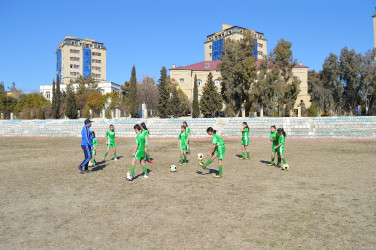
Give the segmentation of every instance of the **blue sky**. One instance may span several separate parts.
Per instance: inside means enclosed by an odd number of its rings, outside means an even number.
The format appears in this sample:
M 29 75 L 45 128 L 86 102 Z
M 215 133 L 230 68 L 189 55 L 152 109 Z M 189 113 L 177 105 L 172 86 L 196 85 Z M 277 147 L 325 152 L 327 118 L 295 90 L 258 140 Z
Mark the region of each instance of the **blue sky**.
M 325 58 L 332 52 L 338 54 L 342 48 L 346 46 L 359 52 L 364 52 L 373 47 L 373 29 L 371 16 L 375 10 L 376 2 L 368 0 L 357 1 L 349 0 L 288 0 L 256 1 L 252 0 L 212 1 L 168 1 L 160 0 L 140 1 L 108 0 L 44 1 L 32 0 L 18 1 L 0 0 L 0 79 L 8 87 L 13 80 L 18 87 L 27 92 L 38 91 L 41 84 L 50 84 L 55 76 L 56 64 L 56 47 L 68 35 L 83 38 L 91 38 L 104 43 L 107 48 L 107 80 L 122 84 L 129 79 L 132 65 L 136 66 L 138 80 L 147 75 L 158 79 L 161 66 L 171 68 L 172 64 L 183 66 L 204 60 L 204 41 L 206 36 L 220 30 L 223 23 L 245 27 L 264 33 L 268 41 L 267 48 L 269 52 L 281 38 L 292 41 L 294 57 L 312 69 L 319 70 Z

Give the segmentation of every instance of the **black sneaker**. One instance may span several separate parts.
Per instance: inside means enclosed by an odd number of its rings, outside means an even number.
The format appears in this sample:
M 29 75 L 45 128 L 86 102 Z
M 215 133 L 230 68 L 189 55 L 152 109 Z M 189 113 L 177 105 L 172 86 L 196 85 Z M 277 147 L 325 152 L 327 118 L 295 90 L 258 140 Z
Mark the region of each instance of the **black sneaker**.
M 77 168 L 80 172 L 82 175 L 84 172 L 81 166 L 78 166 Z
M 90 173 L 92 173 L 92 171 L 90 170 L 85 170 L 84 172 L 85 174 Z

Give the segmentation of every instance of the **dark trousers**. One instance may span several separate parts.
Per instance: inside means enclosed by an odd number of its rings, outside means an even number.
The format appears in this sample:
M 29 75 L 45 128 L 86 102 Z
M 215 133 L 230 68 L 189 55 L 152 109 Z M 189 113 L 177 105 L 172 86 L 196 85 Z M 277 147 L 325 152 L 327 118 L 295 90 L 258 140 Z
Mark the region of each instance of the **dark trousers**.
M 90 160 L 92 157 L 91 153 L 91 149 L 90 146 L 86 145 L 88 146 L 81 145 L 82 148 L 84 152 L 85 157 L 84 161 L 80 164 L 81 167 L 85 167 L 85 170 L 88 170 L 88 164 Z

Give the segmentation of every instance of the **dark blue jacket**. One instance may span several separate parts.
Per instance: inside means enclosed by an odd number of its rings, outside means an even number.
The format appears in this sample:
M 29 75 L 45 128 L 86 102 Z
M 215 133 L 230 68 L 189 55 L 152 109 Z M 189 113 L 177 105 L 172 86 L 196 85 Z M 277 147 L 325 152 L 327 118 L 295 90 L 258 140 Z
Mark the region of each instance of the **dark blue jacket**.
M 93 147 L 92 142 L 93 140 L 92 133 L 89 126 L 85 125 L 82 129 L 81 133 L 82 139 L 81 145 L 84 146 L 88 146 Z

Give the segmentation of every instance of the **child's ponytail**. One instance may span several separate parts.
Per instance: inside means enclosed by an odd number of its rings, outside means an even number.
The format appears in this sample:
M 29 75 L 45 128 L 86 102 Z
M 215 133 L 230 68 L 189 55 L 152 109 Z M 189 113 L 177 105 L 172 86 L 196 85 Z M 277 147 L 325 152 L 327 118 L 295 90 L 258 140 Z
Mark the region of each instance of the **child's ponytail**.
M 278 134 L 281 133 L 285 136 L 283 137 L 286 137 L 286 134 L 283 128 L 278 128 L 278 131 L 277 129 Z
M 242 123 L 247 126 L 245 127 L 249 129 L 247 122 L 244 122 Z

